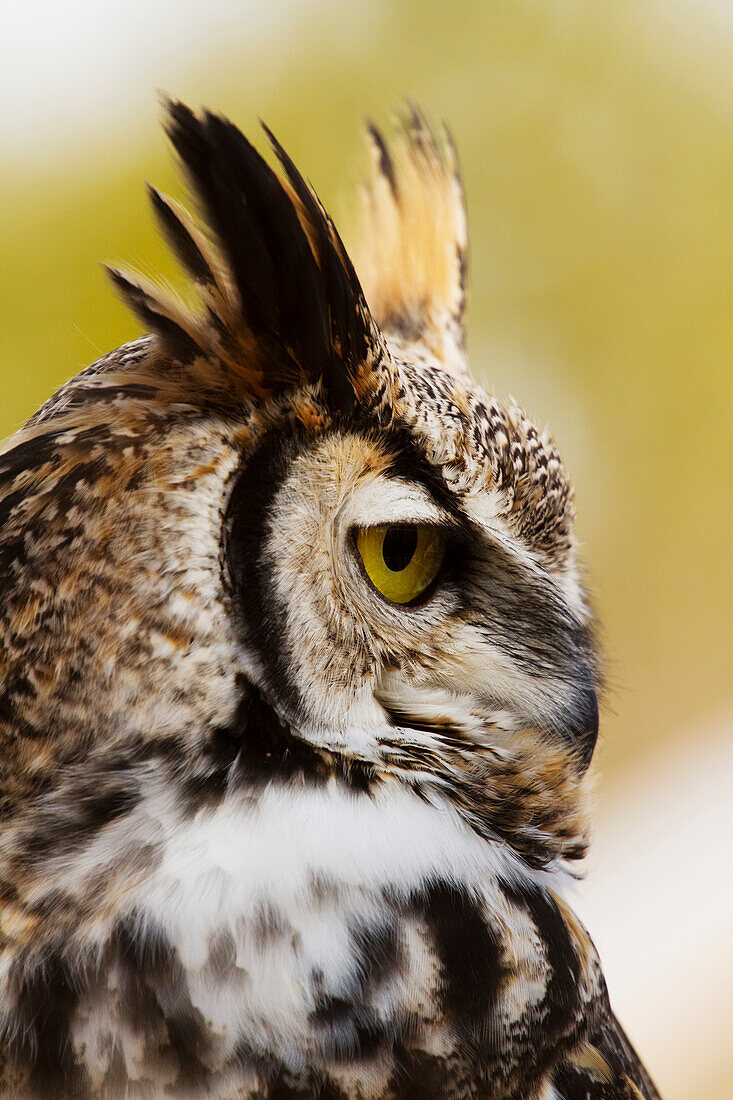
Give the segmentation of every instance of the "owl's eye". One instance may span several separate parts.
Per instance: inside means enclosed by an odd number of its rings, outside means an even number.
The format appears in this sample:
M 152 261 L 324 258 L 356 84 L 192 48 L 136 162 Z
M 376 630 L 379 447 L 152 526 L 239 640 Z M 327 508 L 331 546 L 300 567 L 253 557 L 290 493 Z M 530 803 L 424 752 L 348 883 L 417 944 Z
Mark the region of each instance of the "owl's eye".
M 389 601 L 399 604 L 409 604 L 423 594 L 436 577 L 444 559 L 446 548 L 446 537 L 440 529 L 433 526 L 410 524 L 391 524 L 357 529 L 356 544 L 368 577 L 376 589 Z

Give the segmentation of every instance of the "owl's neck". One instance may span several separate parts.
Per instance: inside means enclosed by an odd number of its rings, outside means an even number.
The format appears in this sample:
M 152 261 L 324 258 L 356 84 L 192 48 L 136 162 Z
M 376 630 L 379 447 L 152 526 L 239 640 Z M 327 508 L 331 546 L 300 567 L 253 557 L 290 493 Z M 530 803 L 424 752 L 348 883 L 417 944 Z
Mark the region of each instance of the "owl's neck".
M 391 1097 L 399 1060 L 412 1043 L 432 1073 L 500 1073 L 520 1085 L 529 1050 L 565 1048 L 581 1034 L 580 1002 L 594 995 L 596 984 L 592 947 L 555 896 L 558 874 L 528 867 L 503 840 L 481 837 L 446 796 L 432 800 L 396 778 L 359 791 L 334 775 L 310 784 L 303 775 L 235 787 L 219 800 L 186 800 L 151 767 L 140 780 L 139 799 L 129 812 L 112 820 L 74 863 L 62 857 L 45 860 L 48 928 L 55 920 L 56 934 L 45 950 L 28 922 L 25 941 L 6 946 L 6 968 L 0 998 L 6 1032 L 24 1037 L 12 1056 L 39 1095 L 63 1095 L 58 1082 L 76 1080 L 98 1087 L 113 1073 L 123 1082 L 149 1081 L 151 1097 L 212 1085 L 211 1095 L 280 1095 L 273 1083 L 286 1080 L 308 1097 L 329 1080 L 342 1096 Z M 465 1064 L 466 1032 L 476 1028 L 476 1066 Z M 33 1068 L 32 1051 L 47 1052 L 47 1067 Z M 57 1006 L 51 1018 L 37 1007 L 47 1002 Z M 557 950 L 565 954 L 557 977 Z
M 580 1003 L 595 995 L 597 980 L 592 946 L 555 894 L 562 881 L 562 859 L 527 860 L 516 841 L 551 821 L 551 760 L 533 756 L 533 767 L 546 786 L 518 782 L 531 760 L 502 753 L 470 754 L 454 749 L 436 761 L 440 783 L 419 782 L 406 752 L 375 767 L 328 754 L 263 721 L 256 700 L 247 712 L 248 730 L 221 733 L 203 757 L 189 762 L 179 748 L 150 745 L 107 773 L 117 785 L 112 791 L 93 783 L 93 760 L 80 763 L 86 779 L 66 769 L 64 786 L 3 836 L 5 856 L 15 862 L 18 893 L 3 904 L 4 970 L 0 978 L 0 1023 L 13 1040 L 10 1062 L 35 1096 L 61 1095 L 59 1081 L 89 1083 L 99 1089 L 111 1073 L 127 1084 L 150 1080 L 152 1098 L 221 1081 L 221 1094 L 270 1096 L 268 1082 L 288 1081 L 308 1097 L 308 1082 L 330 1080 L 341 1096 L 391 1097 L 401 1050 L 430 1059 L 430 1074 L 500 1072 L 523 1088 L 521 1031 L 533 1056 L 545 1043 L 555 1051 L 580 1035 Z M 464 1065 L 464 1035 L 476 1028 L 475 1066 Z M 352 1059 L 361 1060 L 365 1080 L 342 1081 Z M 51 1016 L 38 1006 L 55 1005 Z
M 588 781 L 570 746 L 533 728 L 503 729 L 498 725 L 478 730 L 471 726 L 473 719 L 464 706 L 454 702 L 444 707 L 438 720 L 433 712 L 429 718 L 387 708 L 389 724 L 353 738 L 357 745 L 329 743 L 321 734 L 307 740 L 280 718 L 259 689 L 248 683 L 230 727 L 217 731 L 207 746 L 203 777 L 188 783 L 187 794 L 194 807 L 240 787 L 254 793 L 274 782 L 316 791 L 331 783 L 334 790 L 349 791 L 356 800 L 381 794 L 388 805 L 407 790 L 437 810 L 441 821 L 449 805 L 471 832 L 490 842 L 488 852 L 519 867 L 565 871 L 585 857 L 588 843 Z

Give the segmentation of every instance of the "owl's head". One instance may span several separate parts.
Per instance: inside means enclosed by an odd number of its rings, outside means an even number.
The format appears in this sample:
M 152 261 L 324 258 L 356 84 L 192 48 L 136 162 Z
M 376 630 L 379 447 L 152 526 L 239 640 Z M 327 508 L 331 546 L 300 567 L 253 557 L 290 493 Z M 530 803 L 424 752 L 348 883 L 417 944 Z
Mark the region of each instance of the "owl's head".
M 92 825 L 125 814 L 153 790 L 202 812 L 243 784 L 344 783 L 360 797 L 388 784 L 409 784 L 424 799 L 452 803 L 479 834 L 500 839 L 529 864 L 545 865 L 583 852 L 577 793 L 597 735 L 596 663 L 587 607 L 576 568 L 571 489 L 555 446 L 514 404 L 502 404 L 471 380 L 464 356 L 466 244 L 462 191 L 452 145 L 411 112 L 390 144 L 372 130 L 373 172 L 365 189 L 360 249 L 353 264 L 328 214 L 278 143 L 267 133 L 281 170 L 276 173 L 230 121 L 172 103 L 167 128 L 198 203 L 199 221 L 154 190 L 151 198 L 163 232 L 198 292 L 194 308 L 119 270 L 111 278 L 151 334 L 107 356 L 65 385 L 7 445 L 0 459 L 3 693 L 0 707 L 4 806 L 13 811 L 41 799 L 49 844 L 60 826 L 69 845 Z

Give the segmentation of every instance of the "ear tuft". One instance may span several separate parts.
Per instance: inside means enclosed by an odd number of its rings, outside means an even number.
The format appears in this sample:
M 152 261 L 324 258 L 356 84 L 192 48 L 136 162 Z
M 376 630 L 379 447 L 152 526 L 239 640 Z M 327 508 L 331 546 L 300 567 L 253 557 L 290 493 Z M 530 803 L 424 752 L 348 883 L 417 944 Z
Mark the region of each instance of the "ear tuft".
M 182 361 L 192 360 L 202 354 L 202 349 L 193 332 L 193 328 L 184 311 L 177 308 L 173 302 L 161 298 L 157 287 L 145 284 L 141 278 L 106 265 L 105 270 L 114 288 L 124 303 L 143 325 L 147 329 L 156 333 L 173 356 Z
M 286 176 L 283 181 L 231 121 L 207 111 L 198 116 L 182 102 L 168 102 L 166 129 L 199 206 L 204 228 L 200 231 L 183 209 L 153 188 L 148 188 L 156 218 L 170 247 L 195 284 L 204 308 L 200 313 L 187 314 L 152 287 L 117 271 L 109 272 L 117 290 L 142 322 L 157 334 L 167 351 L 179 358 L 202 355 L 225 368 L 231 381 L 259 399 L 296 385 L 319 384 L 335 410 L 349 412 L 367 390 L 376 388 L 376 373 L 387 352 L 380 333 L 369 312 L 357 276 L 330 218 L 314 193 L 269 130 L 264 128 Z
M 408 104 L 392 140 L 388 143 L 372 122 L 366 123 L 372 154 L 372 171 L 364 189 L 360 230 L 355 259 L 373 316 L 384 332 L 402 343 L 421 343 L 452 373 L 465 374 L 464 327 L 467 257 L 466 219 L 462 183 L 453 140 L 445 125 L 439 134 L 434 133 L 417 107 Z
M 175 256 L 195 282 L 205 287 L 214 287 L 216 283 L 214 271 L 216 261 L 207 257 L 208 248 L 183 209 L 148 183 L 148 192 L 152 207 L 161 232 Z

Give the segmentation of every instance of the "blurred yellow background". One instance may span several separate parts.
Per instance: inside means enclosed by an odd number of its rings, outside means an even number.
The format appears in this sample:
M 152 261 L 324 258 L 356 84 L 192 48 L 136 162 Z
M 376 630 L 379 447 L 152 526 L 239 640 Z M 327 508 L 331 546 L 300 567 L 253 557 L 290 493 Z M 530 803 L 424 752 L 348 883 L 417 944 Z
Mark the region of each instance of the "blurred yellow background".
M 348 212 L 366 155 L 361 133 L 363 114 L 383 124 L 406 94 L 451 123 L 465 175 L 472 249 L 469 343 L 474 372 L 498 395 L 514 394 L 536 420 L 550 425 L 574 478 L 588 573 L 603 627 L 609 690 L 601 728 L 598 846 L 578 905 L 600 945 L 615 1003 L 668 1100 L 722 1100 L 733 1095 L 733 877 L 730 865 L 733 706 L 731 446 L 733 319 L 733 7 L 724 0 L 452 0 L 297 2 L 131 0 L 123 6 L 40 0 L 10 13 L 2 53 L 2 172 L 0 180 L 0 436 L 12 432 L 57 385 L 100 354 L 137 335 L 136 326 L 105 285 L 97 260 L 118 261 L 176 277 L 147 210 L 143 177 L 181 198 L 183 192 L 158 124 L 157 88 L 227 113 L 253 137 L 259 115 L 267 120 L 348 234 Z

